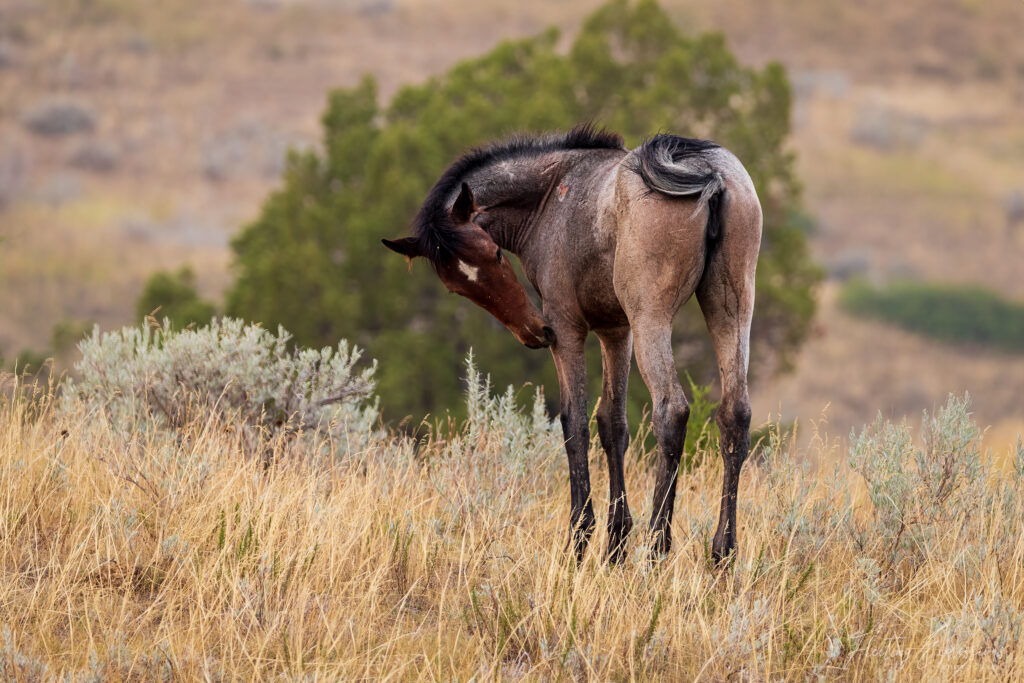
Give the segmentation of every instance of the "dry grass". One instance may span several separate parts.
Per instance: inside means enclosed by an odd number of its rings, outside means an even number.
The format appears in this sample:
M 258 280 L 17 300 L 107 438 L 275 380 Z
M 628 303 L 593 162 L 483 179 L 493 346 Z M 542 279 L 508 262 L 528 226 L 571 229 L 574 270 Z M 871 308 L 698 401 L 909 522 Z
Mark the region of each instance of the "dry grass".
M 0 669 L 6 679 L 42 680 L 77 671 L 105 680 L 250 679 L 308 676 L 317 679 L 563 679 L 772 680 L 814 677 L 1006 680 L 1019 674 L 1024 654 L 999 638 L 1020 633 L 1020 613 L 1012 608 L 1024 599 L 1024 519 L 1018 482 L 1013 505 L 970 518 L 945 520 L 914 566 L 888 566 L 868 549 L 859 549 L 843 520 L 846 503 L 785 446 L 767 466 L 748 466 L 742 480 L 740 551 L 731 568 L 715 571 L 706 560 L 720 478 L 718 459 L 681 479 L 672 555 L 652 568 L 645 559 L 643 534 L 636 534 L 628 561 L 616 568 L 603 565 L 595 549 L 577 570 L 563 554 L 568 496 L 562 451 L 552 429 L 485 421 L 420 445 L 382 437 L 363 452 L 349 453 L 336 443 L 333 458 L 291 457 L 264 469 L 227 423 L 209 417 L 177 433 L 123 429 L 81 406 L 62 411 L 46 396 L 0 403 Z M 631 450 L 627 478 L 636 516 L 649 517 L 649 475 Z M 605 507 L 606 475 L 594 456 L 596 504 Z M 862 479 L 844 469 L 838 475 L 842 490 L 863 491 Z M 814 439 L 810 455 L 828 455 L 827 438 Z

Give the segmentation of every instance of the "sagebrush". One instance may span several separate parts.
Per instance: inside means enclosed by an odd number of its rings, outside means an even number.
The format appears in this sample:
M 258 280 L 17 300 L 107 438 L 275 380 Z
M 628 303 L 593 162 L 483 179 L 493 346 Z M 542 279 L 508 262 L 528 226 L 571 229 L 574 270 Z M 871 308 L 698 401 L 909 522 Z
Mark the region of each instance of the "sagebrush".
M 95 327 L 93 334 L 78 345 L 83 357 L 75 366 L 77 376 L 63 384 L 64 406 L 70 411 L 82 409 L 102 414 L 123 431 L 147 430 L 148 426 L 181 430 L 198 419 L 216 415 L 253 439 L 284 434 L 317 438 L 325 435 L 339 439 L 360 439 L 372 428 L 378 413 L 373 398 L 375 363 L 359 371 L 356 367 L 362 353 L 344 340 L 335 348 L 310 349 L 290 348 L 291 335 L 281 327 L 276 333 L 228 317 L 197 328 L 174 329 L 166 318 L 162 326 L 147 324 L 104 333 Z

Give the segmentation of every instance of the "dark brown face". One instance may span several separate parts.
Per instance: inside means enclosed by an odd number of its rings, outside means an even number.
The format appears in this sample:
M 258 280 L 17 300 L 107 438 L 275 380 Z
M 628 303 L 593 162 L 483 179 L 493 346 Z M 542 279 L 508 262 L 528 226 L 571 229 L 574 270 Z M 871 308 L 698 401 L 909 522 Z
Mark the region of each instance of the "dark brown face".
M 530 348 L 548 347 L 555 343 L 555 335 L 529 297 L 508 260 L 487 232 L 472 221 L 479 213 L 468 186 L 463 184 L 462 189 L 449 214 L 455 228 L 460 234 L 458 253 L 436 269 L 440 279 L 451 292 L 464 296 L 489 312 L 512 332 L 520 342 Z M 385 246 L 411 259 L 423 255 L 416 238 L 404 238 L 397 240 L 383 240 Z
M 507 258 L 486 232 L 473 224 L 459 228 L 465 231 L 460 252 L 448 263 L 439 268 L 439 277 L 451 292 L 464 296 L 489 312 L 512 332 L 520 342 L 530 348 L 539 348 L 549 346 L 555 342 L 554 333 L 530 299 Z

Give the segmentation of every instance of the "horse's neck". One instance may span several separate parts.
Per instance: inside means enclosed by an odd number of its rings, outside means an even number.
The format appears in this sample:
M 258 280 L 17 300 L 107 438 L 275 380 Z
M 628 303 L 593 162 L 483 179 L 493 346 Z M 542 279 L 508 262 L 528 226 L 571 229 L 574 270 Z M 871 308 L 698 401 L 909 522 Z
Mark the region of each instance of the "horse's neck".
M 532 182 L 524 183 L 531 188 L 529 195 L 524 195 L 522 204 L 530 206 L 528 210 L 510 212 L 506 220 L 498 220 L 489 231 L 499 246 L 516 254 L 527 269 L 546 260 L 558 243 L 571 239 L 578 249 L 591 250 L 587 242 L 601 239 L 598 223 L 601 210 L 612 197 L 614 176 L 624 155 L 614 150 L 596 150 L 588 154 L 575 154 L 571 159 L 547 160 L 536 165 Z M 515 198 L 505 197 L 501 201 L 509 202 Z
M 521 161 L 514 164 L 497 164 L 480 177 L 484 204 L 490 206 L 493 220 L 487 227 L 489 234 L 501 248 L 517 255 L 528 279 L 540 291 L 550 269 L 567 267 L 564 261 L 582 253 L 594 255 L 607 245 L 598 222 L 601 208 L 609 199 L 609 183 L 625 153 L 617 150 L 595 150 L 587 152 L 573 150 Z
M 487 229 L 492 238 L 501 248 L 520 256 L 534 238 L 552 193 L 556 190 L 561 173 L 554 163 L 530 160 L 534 163 L 520 163 L 512 170 L 500 167 L 490 170 L 491 188 L 483 202 L 495 218 Z M 511 183 L 501 174 L 514 175 L 515 181 Z

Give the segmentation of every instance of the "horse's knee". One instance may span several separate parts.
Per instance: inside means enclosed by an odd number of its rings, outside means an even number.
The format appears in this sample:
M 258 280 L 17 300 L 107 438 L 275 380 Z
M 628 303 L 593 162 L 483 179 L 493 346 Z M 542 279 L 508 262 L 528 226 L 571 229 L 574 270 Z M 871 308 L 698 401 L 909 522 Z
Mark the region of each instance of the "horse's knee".
M 585 405 L 581 407 L 564 405 L 560 414 L 560 420 L 567 448 L 581 448 L 585 450 L 589 442 L 589 437 Z
M 628 446 L 629 440 L 629 432 L 627 423 L 624 417 L 615 417 L 609 412 L 604 411 L 603 406 L 596 415 L 599 436 L 606 451 L 611 452 L 617 448 L 624 452 Z
M 752 414 L 751 406 L 748 398 L 745 397 L 737 400 L 723 402 L 716 417 L 723 443 L 723 457 L 732 456 L 745 459 L 749 445 L 749 433 Z
M 671 460 L 677 460 L 681 455 L 686 434 L 686 424 L 690 418 L 690 406 L 685 397 L 680 394 L 678 397 L 657 402 L 654 409 L 654 432 L 660 445 L 662 445 L 662 455 Z
M 599 435 L 603 440 L 612 436 L 614 427 L 612 419 L 608 413 L 604 409 L 603 404 L 598 411 L 596 417 L 597 424 Z
M 690 406 L 683 397 L 659 402 L 654 411 L 654 419 L 655 427 L 663 436 L 666 441 L 673 441 L 677 438 L 684 436 L 690 413 Z
M 749 399 L 743 399 L 733 402 L 731 405 L 724 413 L 724 419 L 727 425 L 733 428 L 748 432 L 752 416 L 752 411 Z

